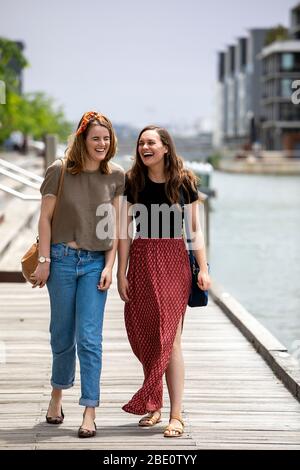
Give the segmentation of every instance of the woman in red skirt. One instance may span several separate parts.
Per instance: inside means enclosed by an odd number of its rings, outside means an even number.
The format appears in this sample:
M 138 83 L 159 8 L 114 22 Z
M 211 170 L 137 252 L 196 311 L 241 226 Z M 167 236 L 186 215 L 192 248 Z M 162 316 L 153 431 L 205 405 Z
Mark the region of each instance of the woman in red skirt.
M 127 176 L 125 194 L 127 198 L 124 207 L 119 246 L 118 287 L 121 298 L 125 301 L 125 321 L 128 337 L 133 351 L 143 366 L 144 376 L 143 385 L 123 408 L 127 412 L 140 415 L 147 413 L 139 422 L 140 426 L 152 426 L 161 421 L 161 409 L 163 405 L 163 377 L 165 373 L 171 407 L 169 424 L 164 433 L 164 437 L 176 437 L 182 435 L 184 426 L 181 413 L 184 384 L 184 366 L 181 345 L 181 333 L 191 285 L 191 275 L 188 255 L 182 235 L 183 219 L 183 212 L 189 214 L 190 230 L 193 234 L 193 251 L 200 267 L 198 282 L 199 288 L 206 290 L 210 284 L 205 251 L 198 215 L 198 194 L 195 175 L 183 167 L 183 161 L 176 153 L 174 144 L 169 134 L 165 129 L 155 126 L 148 126 L 141 131 L 137 143 L 135 161 Z M 136 232 L 134 240 L 129 232 L 132 225 L 132 216 L 135 220 Z

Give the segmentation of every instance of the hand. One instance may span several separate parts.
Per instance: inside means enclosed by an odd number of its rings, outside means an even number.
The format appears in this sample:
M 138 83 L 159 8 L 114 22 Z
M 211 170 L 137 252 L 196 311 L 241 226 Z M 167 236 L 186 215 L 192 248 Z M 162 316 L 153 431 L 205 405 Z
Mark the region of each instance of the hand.
M 118 291 L 121 298 L 124 302 L 128 302 L 129 300 L 129 287 L 128 280 L 125 274 L 120 275 L 119 273 L 117 277 L 118 283 Z
M 198 287 L 202 290 L 207 290 L 210 288 L 211 284 L 210 276 L 209 275 L 207 271 L 200 271 L 198 275 Z
M 39 286 L 40 288 L 44 287 L 46 283 L 50 273 L 50 263 L 46 262 L 42 264 L 40 262 L 32 275 L 30 277 L 34 283 L 32 286 L 32 288 Z
M 99 282 L 97 286 L 98 290 L 104 291 L 108 290 L 112 282 L 112 268 L 108 267 L 105 267 L 102 272 L 101 275 Z

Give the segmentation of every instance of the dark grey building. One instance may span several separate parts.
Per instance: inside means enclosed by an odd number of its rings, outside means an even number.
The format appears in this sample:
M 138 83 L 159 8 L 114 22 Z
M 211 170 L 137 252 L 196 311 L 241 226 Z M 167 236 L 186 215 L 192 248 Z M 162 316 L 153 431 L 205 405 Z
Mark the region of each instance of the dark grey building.
M 218 75 L 217 80 L 215 94 L 215 103 L 216 103 L 214 115 L 213 143 L 214 147 L 219 147 L 222 145 L 226 131 L 227 126 L 226 122 L 227 112 L 227 105 L 225 87 L 225 52 L 218 52 L 218 66 L 217 71 Z
M 236 126 L 236 138 L 242 142 L 244 141 L 247 135 L 248 130 L 247 121 L 247 112 L 249 105 L 247 100 L 248 96 L 247 89 L 248 85 L 247 80 L 247 39 L 248 38 L 244 37 L 239 38 L 235 49 L 236 79 L 236 117 L 237 121 Z
M 294 39 L 299 40 L 300 38 L 300 4 L 298 3 L 290 12 L 290 27 L 289 31 L 291 39 Z
M 13 70 L 16 73 L 18 81 L 17 86 L 17 92 L 20 94 L 24 93 L 23 92 L 23 77 L 22 70 L 16 60 L 12 59 L 8 64 L 8 67 Z M 23 49 L 24 51 L 25 46 L 23 42 L 19 41 L 14 41 L 16 45 L 22 53 Z
M 225 147 L 233 149 L 255 142 L 260 138 L 259 134 L 261 115 L 261 80 L 262 64 L 258 57 L 265 43 L 266 34 L 270 30 L 254 28 L 249 30 L 247 37 L 238 38 L 237 43 L 228 47 L 226 51 L 220 52 L 218 56 L 218 80 L 216 94 L 216 114 L 214 134 L 214 145 L 217 147 Z
M 291 10 L 291 24 L 289 33 L 291 39 L 283 41 L 277 41 L 264 48 L 260 55 L 263 69 L 261 78 L 262 86 L 261 107 L 262 105 L 262 140 L 263 148 L 267 150 L 283 150 L 287 156 L 300 156 L 300 104 L 294 104 L 292 101 L 292 95 L 294 91 L 292 85 L 295 80 L 299 80 L 300 76 L 300 4 L 299 4 Z

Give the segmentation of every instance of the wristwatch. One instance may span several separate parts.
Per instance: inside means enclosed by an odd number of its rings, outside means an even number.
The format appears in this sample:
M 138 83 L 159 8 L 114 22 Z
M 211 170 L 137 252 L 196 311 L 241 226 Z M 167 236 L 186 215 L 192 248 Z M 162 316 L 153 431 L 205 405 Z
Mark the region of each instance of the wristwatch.
M 41 256 L 38 258 L 38 262 L 43 264 L 43 263 L 47 262 L 50 263 L 51 261 L 51 259 L 47 257 Z

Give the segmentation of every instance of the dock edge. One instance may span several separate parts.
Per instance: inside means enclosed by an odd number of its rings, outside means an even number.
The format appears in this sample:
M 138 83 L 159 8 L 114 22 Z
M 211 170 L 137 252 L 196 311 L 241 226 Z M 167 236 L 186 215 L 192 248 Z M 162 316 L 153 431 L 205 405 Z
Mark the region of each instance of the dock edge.
M 211 297 L 226 315 L 248 340 L 262 357 L 271 369 L 298 401 L 300 401 L 300 365 L 297 359 L 292 356 L 284 345 L 271 333 L 250 313 L 221 285 L 214 281 L 209 292 Z

